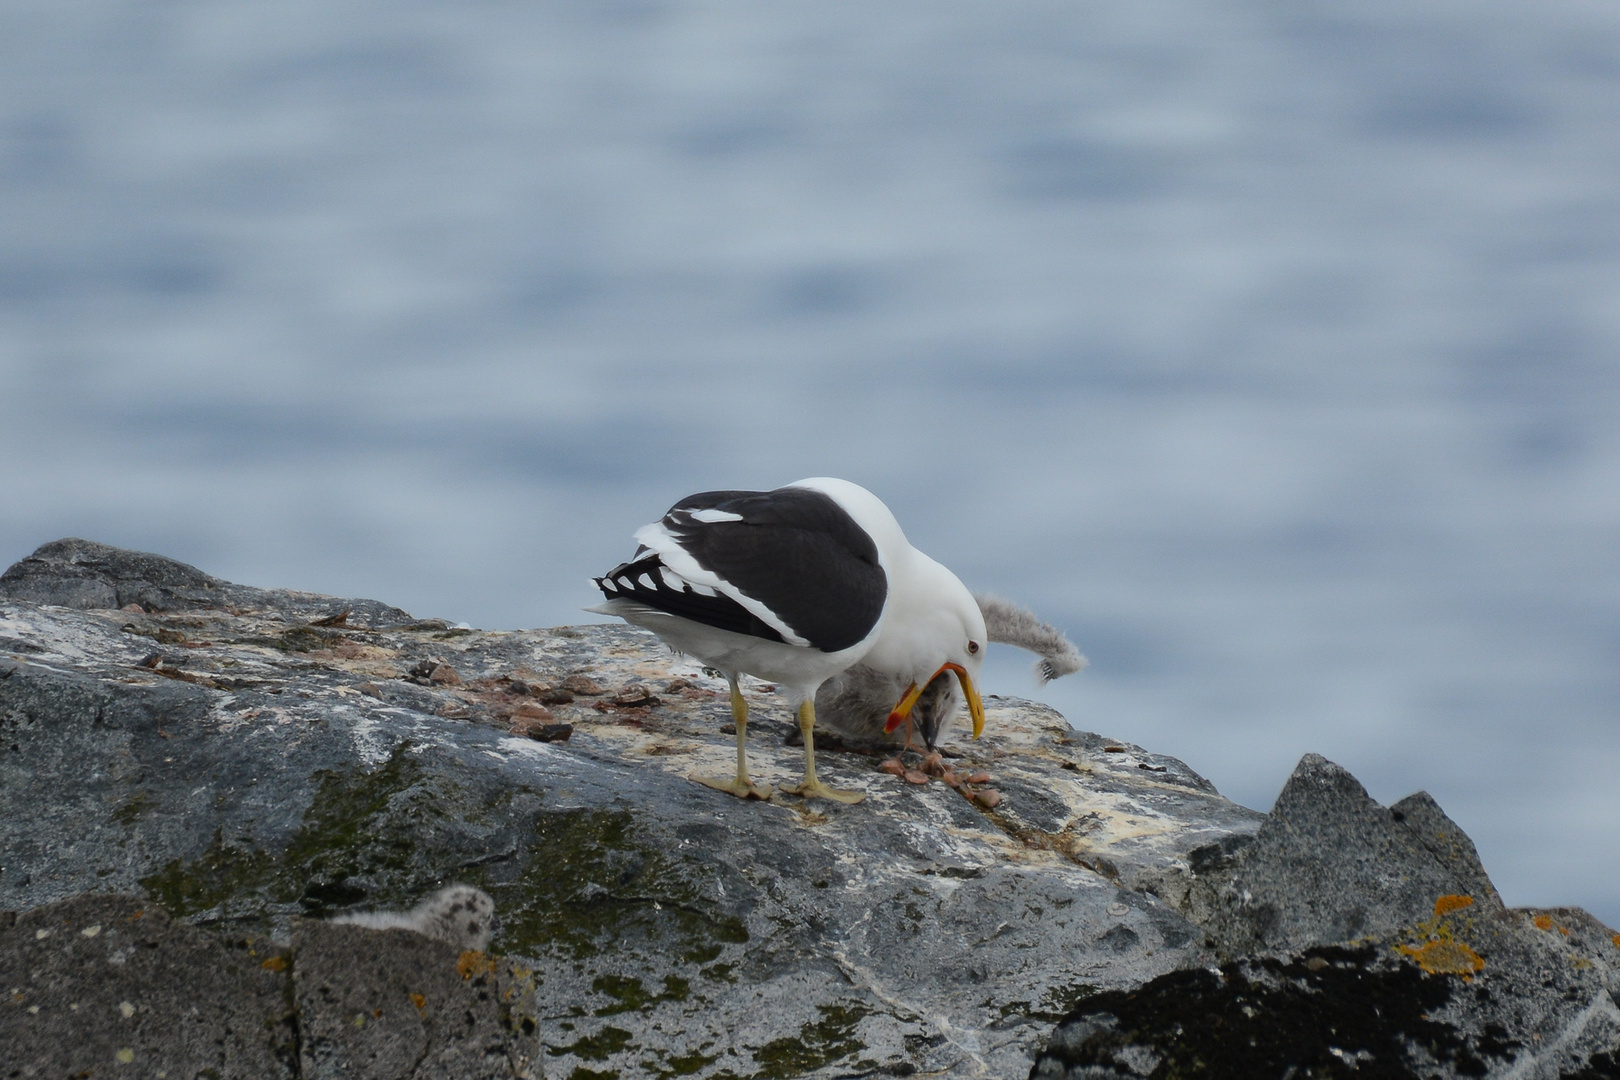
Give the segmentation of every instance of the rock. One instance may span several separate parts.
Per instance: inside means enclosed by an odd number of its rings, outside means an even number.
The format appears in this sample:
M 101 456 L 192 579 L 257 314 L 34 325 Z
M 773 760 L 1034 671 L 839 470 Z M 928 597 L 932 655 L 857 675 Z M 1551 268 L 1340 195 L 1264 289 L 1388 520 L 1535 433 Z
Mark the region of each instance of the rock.
M 1307 754 L 1295 769 L 1251 845 L 1222 886 L 1222 913 L 1211 924 L 1230 955 L 1263 950 L 1291 950 L 1389 933 L 1426 915 L 1439 895 L 1480 893 L 1475 899 L 1495 901 L 1495 893 L 1466 838 L 1466 852 L 1459 846 L 1442 861 L 1425 842 L 1426 827 L 1445 817 L 1431 801 L 1411 805 L 1433 807 L 1407 821 L 1376 803 L 1347 771 L 1318 755 Z
M 571 724 L 547 723 L 531 724 L 523 728 L 523 734 L 536 741 L 549 743 L 566 741 L 572 737 L 574 729 Z
M 1194 851 L 1194 880 L 1182 909 L 1200 922 L 1211 947 L 1228 959 L 1217 968 L 1171 972 L 1136 990 L 1104 992 L 1086 1000 L 1059 1025 L 1030 1076 L 1045 1078 L 1308 1075 L 1583 1077 L 1616 1077 L 1620 1043 L 1620 936 L 1579 910 L 1513 911 L 1504 908 L 1467 837 L 1424 792 L 1384 809 L 1347 772 L 1317 755 L 1305 755 L 1252 842 Z
M 1426 915 L 1437 897 L 1462 895 L 1495 912 L 1503 906 L 1469 838 L 1424 791 L 1409 796 L 1388 809 L 1377 804 L 1349 772 L 1317 755 L 1307 754 L 1300 762 L 1251 843 L 1234 835 L 1226 848 L 1192 852 L 1204 901 L 1193 900 L 1194 918 L 1217 938 L 1228 955 L 1257 951 L 1284 951 L 1390 933 Z
M 1398 801 L 1389 808 L 1392 820 L 1402 825 L 1424 845 L 1449 875 L 1457 893 L 1468 895 L 1496 909 L 1504 907 L 1502 900 L 1488 877 L 1472 841 L 1455 822 L 1450 819 L 1427 792 L 1421 791 Z
M 293 618 L 321 623 L 344 612 L 343 625 L 366 627 L 400 625 L 413 621 L 407 612 L 372 600 L 340 600 L 315 594 L 241 586 L 212 577 L 194 567 L 166 557 L 128 550 L 75 538 L 67 538 L 45 544 L 0 574 L 0 598 L 81 609 L 122 609 L 127 612 L 172 612 L 223 608 L 246 609 L 265 608 Z
M 453 1075 L 521 1075 L 541 1059 L 560 1077 L 912 1075 L 1016 1077 L 1036 1066 L 1052 1075 L 1142 1075 L 1226 1036 L 1198 1028 L 1207 1016 L 1294 1061 L 1310 1046 L 1316 1074 L 1378 1073 L 1393 1044 L 1417 1046 L 1407 1066 L 1446 1075 L 1511 1061 L 1524 1077 L 1603 1068 L 1618 1044 L 1612 933 L 1579 911 L 1506 912 L 1466 837 L 1421 793 L 1385 810 L 1331 762 L 1307 757 L 1269 816 L 1234 805 L 1180 761 L 1071 727 L 1043 705 L 989 696 L 984 739 L 956 732 L 941 749 L 959 783 L 908 785 L 878 769 L 882 755 L 822 749 L 817 765 L 831 783 L 868 793 L 855 807 L 787 797 L 745 803 L 689 780 L 734 769 L 727 685 L 636 630 L 612 625 L 501 633 L 458 629 L 373 602 L 246 588 L 114 548 L 45 546 L 0 583 L 0 907 L 22 911 L 0 945 L 6 964 L 27 951 L 15 929 L 90 891 L 125 891 L 221 953 L 290 934 L 286 991 L 312 1041 L 261 1074 L 385 1075 L 397 1051 Z M 450 880 L 487 892 L 502 920 L 486 954 L 450 979 L 434 941 L 314 920 L 412 906 Z M 803 753 L 782 743 L 797 727 L 780 701 L 746 679 L 752 776 L 778 787 L 801 775 Z M 1394 1012 L 1382 1035 L 1320 1045 L 1323 1030 L 1365 1030 L 1352 1014 L 1311 1013 L 1324 1002 L 1387 996 Z M 570 738 L 546 743 L 510 730 L 538 698 Z M 444 995 L 459 986 L 473 1018 L 417 1008 L 438 999 L 409 979 L 427 964 Z M 994 811 L 963 796 L 995 776 Z M 125 587 L 145 605 L 141 614 L 115 609 Z M 1294 1018 L 1268 1029 L 1243 1010 Z M 455 684 L 429 678 L 440 665 L 458 673 Z
M 358 601 L 263 592 L 250 608 L 178 607 L 134 620 L 126 613 L 0 600 L 7 652 L 0 656 L 0 907 L 32 909 L 90 889 L 133 891 L 196 926 L 239 937 L 291 933 L 292 920 L 381 907 L 403 909 L 453 879 L 492 895 L 503 923 L 490 948 L 533 967 L 543 979 L 540 1033 L 554 1074 L 796 1075 L 844 1071 L 1008 1076 L 1026 1073 L 1051 1024 L 1080 996 L 1141 983 L 1206 957 L 1198 929 L 1135 881 L 1186 878 L 1190 851 L 1254 832 L 1261 816 L 1229 803 L 1181 763 L 1077 732 L 1047 707 L 991 696 L 985 738 L 946 747 L 963 770 L 993 769 L 1003 801 L 992 816 L 943 784 L 910 787 L 876 771 L 877 757 L 824 750 L 817 763 L 832 783 L 869 792 L 855 808 L 788 798 L 744 803 L 687 779 L 734 769 L 727 686 L 636 630 L 608 625 L 510 633 L 458 630 Z M 779 786 L 800 776 L 804 756 L 780 741 L 795 725 L 780 701 L 745 679 L 751 702 L 750 759 L 756 778 Z M 511 679 L 583 697 L 550 707 L 573 737 L 548 744 L 510 733 Z M 210 643 L 141 669 L 158 629 Z M 455 668 L 460 685 L 434 684 L 409 673 L 428 660 Z M 666 687 L 684 685 L 650 705 L 634 688 Z M 310 622 L 348 610 L 342 627 Z
M 129 896 L 85 895 L 25 912 L 0 934 L 0 981 L 10 993 L 0 1008 L 0 1038 L 9 1077 L 128 1075 L 257 1079 L 340 1076 L 362 1080 L 471 1080 L 539 1077 L 532 978 L 518 965 L 411 932 L 295 920 L 292 949 L 258 938 L 209 933 L 173 920 L 148 901 Z
M 532 1011 L 534 987 L 527 971 L 506 960 L 458 948 L 405 929 L 378 930 L 299 919 L 293 923 L 294 977 L 300 1036 L 300 1076 L 306 1080 L 509 1080 L 540 1075 L 535 1036 L 538 1026 Z
M 124 550 L 93 542 L 70 538 L 44 544 L 28 557 L 11 566 L 0 578 L 0 594 L 13 599 L 78 608 L 115 608 L 164 611 L 219 606 L 223 600 L 220 581 L 191 566 L 160 556 Z
M 284 953 L 262 939 L 211 934 L 171 919 L 151 902 L 126 896 L 87 895 L 23 912 L 0 936 L 0 1045 L 8 1078 L 129 1075 L 214 1076 L 224 1080 L 263 1080 L 296 1076 L 297 1032 L 287 1000 Z

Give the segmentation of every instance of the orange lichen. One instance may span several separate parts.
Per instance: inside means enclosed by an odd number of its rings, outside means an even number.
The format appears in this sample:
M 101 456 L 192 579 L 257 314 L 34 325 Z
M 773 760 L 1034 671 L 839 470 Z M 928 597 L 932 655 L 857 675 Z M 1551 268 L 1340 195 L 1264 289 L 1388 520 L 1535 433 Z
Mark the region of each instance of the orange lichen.
M 1612 938 L 1612 943 L 1618 948 L 1620 948 L 1620 934 L 1615 934 Z
M 461 952 L 456 967 L 457 971 L 465 979 L 493 973 L 495 969 L 495 961 L 485 953 L 473 950 Z
M 419 1012 L 425 1012 L 426 999 L 423 995 L 416 993 L 412 993 L 408 995 L 409 999 Z
M 1551 917 L 1546 915 L 1538 915 L 1533 917 L 1533 923 L 1538 929 L 1545 930 L 1549 930 L 1553 928 L 1553 921 Z
M 281 955 L 276 955 L 268 958 L 261 963 L 261 968 L 274 972 L 280 972 L 285 970 L 288 966 L 286 958 Z
M 1398 951 L 1411 958 L 1428 974 L 1453 974 L 1467 976 L 1482 969 L 1486 962 L 1464 943 L 1448 939 L 1438 939 L 1427 942 L 1421 946 L 1398 945 Z
M 1436 901 L 1434 907 L 1434 916 L 1440 917 L 1473 905 L 1474 901 L 1471 896 L 1456 894 L 1449 894 L 1439 897 Z

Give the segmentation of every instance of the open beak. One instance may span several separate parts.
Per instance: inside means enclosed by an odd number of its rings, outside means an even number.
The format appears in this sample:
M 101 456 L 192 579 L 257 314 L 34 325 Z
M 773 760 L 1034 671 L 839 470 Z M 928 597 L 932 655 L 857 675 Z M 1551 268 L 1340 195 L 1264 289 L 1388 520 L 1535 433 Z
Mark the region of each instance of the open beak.
M 940 674 L 947 670 L 953 671 L 961 684 L 973 722 L 973 736 L 976 740 L 982 733 L 985 720 L 982 702 L 966 670 L 961 665 L 947 662 L 921 685 L 914 683 L 891 712 L 885 726 L 885 732 L 893 732 L 906 720 L 925 686 Z

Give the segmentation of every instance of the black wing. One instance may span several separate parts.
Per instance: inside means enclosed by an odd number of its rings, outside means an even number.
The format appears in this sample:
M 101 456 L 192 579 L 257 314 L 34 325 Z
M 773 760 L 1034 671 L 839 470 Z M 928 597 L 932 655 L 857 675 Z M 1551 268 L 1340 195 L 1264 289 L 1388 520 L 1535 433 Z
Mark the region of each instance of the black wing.
M 662 575 L 663 565 L 658 555 L 650 553 L 619 565 L 595 581 L 606 597 L 629 598 L 665 612 L 724 630 L 781 642 L 786 641 L 779 632 L 729 597 L 722 595 L 706 595 L 689 588 L 674 589 Z
M 801 638 L 822 651 L 835 652 L 864 640 L 880 618 L 887 593 L 887 581 L 874 540 L 829 495 L 801 488 L 783 488 L 768 492 L 720 491 L 694 494 L 674 505 L 660 523 L 681 548 L 700 565 L 767 609 Z M 628 579 L 633 588 L 604 595 L 628 596 L 668 612 L 721 628 L 775 640 L 784 640 L 774 629 L 722 594 L 711 598 L 693 590 L 671 588 L 656 566 L 642 566 L 657 556 L 639 557 L 607 575 L 616 585 Z M 654 584 L 647 589 L 642 574 Z

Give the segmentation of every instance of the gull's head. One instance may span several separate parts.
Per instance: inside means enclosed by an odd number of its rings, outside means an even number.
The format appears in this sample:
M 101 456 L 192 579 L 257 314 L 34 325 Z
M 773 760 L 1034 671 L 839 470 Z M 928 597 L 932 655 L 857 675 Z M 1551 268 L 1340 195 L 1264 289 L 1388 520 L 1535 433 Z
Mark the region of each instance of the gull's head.
M 956 678 L 972 715 L 974 737 L 980 736 L 984 722 L 983 706 L 976 688 L 988 640 L 984 616 L 974 596 L 950 570 L 911 546 L 889 508 L 872 493 L 850 481 L 818 476 L 798 481 L 793 486 L 819 491 L 834 499 L 875 542 L 889 591 L 875 640 L 860 662 L 912 685 L 892 710 L 885 730 L 892 731 L 903 723 L 924 691 L 940 677 Z M 935 707 L 924 711 L 932 717 L 929 744 L 954 705 L 953 698 L 936 687 L 929 695 Z
M 913 548 L 904 591 L 898 589 L 881 638 L 864 663 L 906 678 L 913 684 L 891 712 L 885 729 L 892 732 L 904 722 L 925 692 L 936 704 L 919 718 L 930 747 L 950 708 L 947 680 L 953 677 L 959 684 L 972 719 L 974 737 L 981 735 L 984 723 L 983 705 L 977 689 L 988 640 L 983 614 L 970 592 L 951 571 Z

